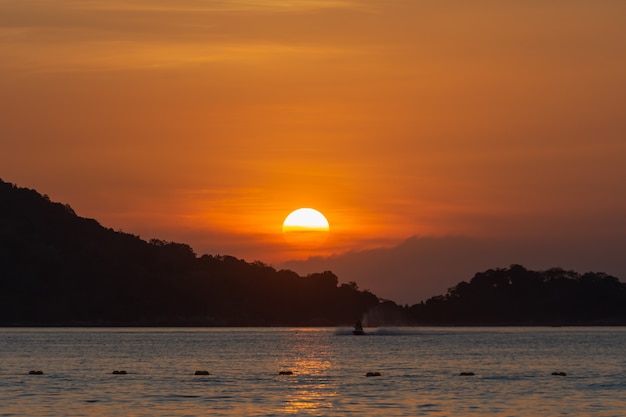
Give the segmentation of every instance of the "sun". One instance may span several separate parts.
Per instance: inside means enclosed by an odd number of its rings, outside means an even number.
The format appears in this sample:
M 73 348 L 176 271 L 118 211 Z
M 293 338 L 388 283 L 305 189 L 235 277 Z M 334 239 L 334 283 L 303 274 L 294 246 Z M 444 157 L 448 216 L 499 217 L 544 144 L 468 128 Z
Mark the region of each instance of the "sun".
M 283 231 L 311 230 L 312 229 L 329 231 L 329 224 L 323 213 L 311 208 L 300 208 L 290 213 L 285 219 L 283 223 Z
M 327 239 L 330 229 L 328 221 L 322 213 L 312 208 L 300 208 L 290 213 L 285 219 L 282 226 L 283 234 L 287 242 L 301 246 L 317 246 L 321 244 Z

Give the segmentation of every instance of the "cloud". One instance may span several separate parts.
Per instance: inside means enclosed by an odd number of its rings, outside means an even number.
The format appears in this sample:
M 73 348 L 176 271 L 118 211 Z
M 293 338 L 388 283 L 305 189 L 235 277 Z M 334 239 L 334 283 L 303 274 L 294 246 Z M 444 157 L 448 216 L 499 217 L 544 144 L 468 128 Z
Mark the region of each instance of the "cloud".
M 498 239 L 485 239 L 465 237 L 416 237 L 408 239 L 394 247 L 351 252 L 326 258 L 311 258 L 307 260 L 286 262 L 280 266 L 303 274 L 320 271 L 330 270 L 337 274 L 341 282 L 355 281 L 361 289 L 369 289 L 380 297 L 404 304 L 412 305 L 436 295 L 445 294 L 448 288 L 462 281 L 470 280 L 474 274 L 490 268 L 507 267 L 512 264 L 521 264 L 528 268 L 541 270 L 556 267 L 583 272 L 603 272 L 622 278 L 626 278 L 626 261 L 620 252 L 626 243 L 626 237 L 565 239 L 556 238 Z

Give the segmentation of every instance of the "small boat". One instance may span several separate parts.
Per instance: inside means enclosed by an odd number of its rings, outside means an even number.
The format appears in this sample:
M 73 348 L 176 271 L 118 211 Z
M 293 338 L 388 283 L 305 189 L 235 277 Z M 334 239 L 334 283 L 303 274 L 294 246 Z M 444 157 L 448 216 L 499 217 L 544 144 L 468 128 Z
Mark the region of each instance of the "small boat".
M 359 321 L 361 320 L 357 321 L 354 327 L 353 334 L 354 335 L 365 335 L 365 333 L 363 329 L 361 321 Z

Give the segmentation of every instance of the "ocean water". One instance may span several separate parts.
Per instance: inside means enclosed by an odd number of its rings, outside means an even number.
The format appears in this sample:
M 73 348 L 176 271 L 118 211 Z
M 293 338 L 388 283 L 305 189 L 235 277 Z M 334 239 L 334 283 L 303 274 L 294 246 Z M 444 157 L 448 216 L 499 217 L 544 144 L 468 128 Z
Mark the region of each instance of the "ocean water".
M 277 416 L 281 415 L 330 416 L 626 416 L 626 328 L 558 328 L 370 328 L 367 336 L 352 336 L 350 329 L 311 328 L 137 329 L 73 329 L 57 328 L 35 329 L 0 329 L 0 416 Z M 197 370 L 207 370 L 211 375 L 194 375 Z M 28 375 L 31 370 L 41 370 L 44 375 Z M 114 370 L 124 370 L 127 374 L 113 375 Z M 369 372 L 379 372 L 380 376 L 365 376 Z M 566 376 L 554 376 L 552 372 L 565 372 Z M 293 375 L 278 375 L 282 371 L 291 371 Z M 461 372 L 474 373 L 469 376 L 460 376 Z

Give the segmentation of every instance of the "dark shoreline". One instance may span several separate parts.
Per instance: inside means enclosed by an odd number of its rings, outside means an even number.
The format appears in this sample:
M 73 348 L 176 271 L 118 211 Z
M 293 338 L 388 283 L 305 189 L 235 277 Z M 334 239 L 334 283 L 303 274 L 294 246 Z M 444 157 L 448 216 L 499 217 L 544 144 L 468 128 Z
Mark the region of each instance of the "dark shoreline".
M 243 324 L 224 324 L 216 325 L 194 324 L 152 323 L 127 323 L 123 324 L 115 323 L 56 323 L 52 324 L 38 323 L 0 323 L 0 328 L 74 328 L 76 329 L 85 328 L 178 328 L 182 329 L 189 328 L 205 328 L 209 329 L 230 328 L 257 328 L 261 329 L 266 328 L 351 328 L 353 325 L 345 324 L 339 324 L 335 325 L 325 324 L 271 324 L 265 325 Z M 486 327 L 495 328 L 571 328 L 594 327 L 602 328 L 611 327 L 626 327 L 626 323 L 622 322 L 610 323 L 605 322 L 601 323 L 583 323 L 554 325 L 546 324 L 411 324 L 407 325 L 397 324 L 373 326 L 365 326 L 371 329 L 384 328 L 482 328 Z

